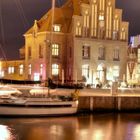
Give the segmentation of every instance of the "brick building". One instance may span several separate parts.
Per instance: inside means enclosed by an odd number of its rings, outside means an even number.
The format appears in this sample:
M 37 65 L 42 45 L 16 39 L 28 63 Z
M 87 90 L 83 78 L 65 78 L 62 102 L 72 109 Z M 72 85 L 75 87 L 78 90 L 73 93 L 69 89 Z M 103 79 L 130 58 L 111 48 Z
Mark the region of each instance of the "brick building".
M 122 21 L 122 9 L 115 9 L 115 0 L 68 0 L 62 7 L 49 10 L 40 20 L 36 20 L 31 28 L 24 34 L 25 40 L 25 46 L 20 49 L 20 55 L 21 60 L 11 61 L 1 61 L 1 66 L 0 73 L 2 78 L 21 80 L 45 80 L 49 77 L 57 81 L 80 82 L 84 79 L 88 84 L 94 84 L 97 78 L 103 83 L 104 83 L 110 80 L 123 80 L 123 78 L 126 74 L 127 52 L 128 40 L 128 22 Z

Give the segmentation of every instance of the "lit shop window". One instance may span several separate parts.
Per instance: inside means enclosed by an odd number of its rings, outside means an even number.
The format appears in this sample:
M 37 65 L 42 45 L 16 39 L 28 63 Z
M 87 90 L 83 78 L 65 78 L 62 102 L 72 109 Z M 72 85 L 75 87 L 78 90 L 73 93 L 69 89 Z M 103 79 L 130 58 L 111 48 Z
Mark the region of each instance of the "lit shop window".
M 57 64 L 52 64 L 52 75 L 58 75 L 59 73 L 59 65 Z
M 14 72 L 14 67 L 10 66 L 12 67 L 8 67 L 8 72 L 9 74 L 13 74 Z
M 119 73 L 120 69 L 119 66 L 113 66 L 113 77 L 119 77 Z
M 19 67 L 19 74 L 22 75 L 23 75 L 23 73 L 24 69 L 23 71 L 24 67 L 22 63 Z
M 59 56 L 59 45 L 57 44 L 52 44 L 52 56 L 56 56 L 54 57 Z
M 82 66 L 82 76 L 87 77 L 85 78 L 89 78 L 89 65 L 87 64 L 83 65 Z
M 40 74 L 38 73 L 34 73 L 34 81 L 39 81 L 40 79 Z
M 55 25 L 54 24 L 53 29 L 55 32 L 60 32 L 61 30 L 61 26 L 59 25 Z

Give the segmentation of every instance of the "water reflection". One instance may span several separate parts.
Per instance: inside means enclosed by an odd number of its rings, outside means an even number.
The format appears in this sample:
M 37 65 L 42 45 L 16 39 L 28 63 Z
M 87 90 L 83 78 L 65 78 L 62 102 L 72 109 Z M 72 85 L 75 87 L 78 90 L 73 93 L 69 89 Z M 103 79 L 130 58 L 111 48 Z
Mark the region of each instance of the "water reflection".
M 76 117 L 67 117 L 51 118 L 47 118 L 17 119 L 4 119 L 0 118 L 0 140 L 54 140 L 79 140 L 77 139 L 84 140 L 140 140 L 140 114 L 115 114 L 111 113 L 113 114 L 105 114 L 83 115 L 79 115 Z M 17 137 L 12 137 L 15 136 Z
M 12 135 L 11 130 L 8 126 L 0 125 L 0 140 L 14 140 L 14 136 Z

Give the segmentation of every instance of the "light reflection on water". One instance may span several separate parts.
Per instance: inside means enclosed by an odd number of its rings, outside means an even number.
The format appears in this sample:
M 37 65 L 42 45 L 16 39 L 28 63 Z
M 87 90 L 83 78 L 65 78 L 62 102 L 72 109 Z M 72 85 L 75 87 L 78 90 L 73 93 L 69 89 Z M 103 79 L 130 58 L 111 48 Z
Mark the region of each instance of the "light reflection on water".
M 61 117 L 33 118 L 21 118 L 17 119 L 11 118 L 0 118 L 0 140 L 140 140 L 140 114 L 117 114 L 109 113 L 107 114 L 103 114 L 85 115 L 81 115 L 66 117 Z
M 8 126 L 2 125 L 0 125 L 0 140 L 14 140 L 14 136 L 12 134 L 11 130 Z

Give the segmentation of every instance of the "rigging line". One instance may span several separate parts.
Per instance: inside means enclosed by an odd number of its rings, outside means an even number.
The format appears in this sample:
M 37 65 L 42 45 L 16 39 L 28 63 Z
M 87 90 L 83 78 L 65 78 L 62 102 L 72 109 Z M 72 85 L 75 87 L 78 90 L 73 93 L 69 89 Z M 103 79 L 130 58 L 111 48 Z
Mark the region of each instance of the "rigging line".
M 22 5 L 19 0 L 14 0 L 19 14 L 21 19 L 23 23 L 24 28 L 27 29 L 28 26 L 29 28 L 29 23 L 25 15 Z
M 21 12 L 23 16 L 25 22 L 28 27 L 29 27 L 29 23 L 24 11 L 22 4 L 23 3 L 19 0 L 17 0 L 21 10 Z
M 66 1 L 63 2 L 61 0 L 58 0 L 59 7 L 62 7 L 62 4 L 65 4 L 66 3 Z M 63 13 L 63 10 L 62 13 L 64 17 L 65 22 L 67 18 L 66 17 L 65 14 Z M 65 23 L 66 24 L 66 22 Z M 62 10 L 62 9 L 61 9 Z
M 53 32 L 52 34 L 53 30 L 54 18 L 54 13 L 55 15 L 54 11 L 55 7 L 55 0 L 52 0 L 52 13 L 51 26 L 51 44 L 53 40 Z
M 14 0 L 19 14 L 23 24 L 23 25 L 26 30 L 26 24 L 24 20 L 25 19 L 21 17 L 24 16 L 22 14 L 18 4 L 17 0 Z
M 7 58 L 3 48 L 5 45 L 5 40 L 4 27 L 2 13 L 2 1 L 0 1 L 0 27 L 1 31 L 2 43 L 0 43 L 0 48 L 2 52 L 2 54 L 5 60 L 7 60 Z
M 30 26 L 28 25 L 30 25 L 28 20 L 26 16 L 22 5 L 22 1 L 20 0 L 18 0 L 20 6 L 25 20 L 28 27 Z

